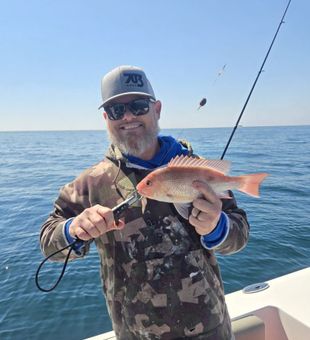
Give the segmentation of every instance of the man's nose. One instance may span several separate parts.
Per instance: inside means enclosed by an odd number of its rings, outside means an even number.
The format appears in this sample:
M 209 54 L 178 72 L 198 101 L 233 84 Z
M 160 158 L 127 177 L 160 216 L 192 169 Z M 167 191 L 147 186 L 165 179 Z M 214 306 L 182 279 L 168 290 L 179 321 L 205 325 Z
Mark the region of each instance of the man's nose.
M 123 119 L 124 120 L 130 121 L 134 119 L 135 117 L 131 111 L 126 107 L 126 110 L 124 114 Z

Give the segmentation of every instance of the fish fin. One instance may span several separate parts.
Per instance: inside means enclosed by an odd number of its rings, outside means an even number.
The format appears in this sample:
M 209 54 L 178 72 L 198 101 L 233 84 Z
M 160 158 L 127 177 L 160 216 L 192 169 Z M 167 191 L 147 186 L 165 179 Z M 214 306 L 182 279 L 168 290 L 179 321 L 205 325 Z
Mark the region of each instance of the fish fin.
M 260 183 L 269 175 L 266 173 L 258 173 L 256 174 L 252 174 L 240 176 L 241 180 L 242 178 L 242 183 L 238 190 L 247 194 L 251 196 L 258 197 L 259 197 L 259 189 Z
M 189 219 L 191 203 L 174 203 L 174 206 L 177 211 L 183 218 L 188 220 Z
M 145 211 L 145 210 L 147 203 L 147 198 L 143 196 L 142 195 L 141 201 L 142 213 L 146 212 Z
M 177 156 L 171 160 L 168 164 L 168 167 L 184 167 L 189 166 L 194 167 L 209 168 L 218 172 L 225 175 L 228 174 L 230 168 L 231 162 L 226 160 L 210 160 L 202 158 L 195 157 L 191 157 L 182 155 L 181 156 Z

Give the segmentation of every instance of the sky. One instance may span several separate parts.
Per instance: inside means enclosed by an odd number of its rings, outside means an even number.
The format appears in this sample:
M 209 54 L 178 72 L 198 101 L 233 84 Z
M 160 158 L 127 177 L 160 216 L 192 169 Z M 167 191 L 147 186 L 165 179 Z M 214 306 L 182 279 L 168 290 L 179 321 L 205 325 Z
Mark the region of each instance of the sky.
M 153 87 L 156 96 L 163 104 L 160 126 L 164 128 L 230 127 L 234 125 L 260 68 L 287 4 L 287 0 L 163 0 L 150 1 L 142 0 L 120 1 L 88 0 L 0 0 L 0 131 L 39 130 L 95 130 L 106 129 L 102 114 L 98 108 L 101 103 L 101 77 L 118 65 L 135 65 L 143 68 Z M 310 0 L 292 0 L 283 24 L 240 123 L 244 126 L 289 125 L 310 125 L 310 69 L 309 65 L 310 45 Z M 203 97 L 207 97 L 207 104 L 197 112 L 199 102 Z M 224 73 L 218 75 L 225 64 Z

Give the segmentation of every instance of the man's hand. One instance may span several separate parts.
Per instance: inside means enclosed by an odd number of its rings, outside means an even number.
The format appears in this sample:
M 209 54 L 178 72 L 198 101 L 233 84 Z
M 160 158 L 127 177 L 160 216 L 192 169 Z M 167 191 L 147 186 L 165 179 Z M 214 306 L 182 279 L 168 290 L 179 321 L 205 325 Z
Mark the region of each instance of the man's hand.
M 111 230 L 122 229 L 125 225 L 123 221 L 119 220 L 118 224 L 115 223 L 113 213 L 111 209 L 100 205 L 96 205 L 86 209 L 80 214 L 74 218 L 69 228 L 69 232 L 72 237 L 77 237 L 80 239 L 85 241 L 96 238 L 105 233 Z
M 193 181 L 193 187 L 200 191 L 203 195 L 203 198 L 198 198 L 193 201 L 193 208 L 191 214 L 189 218 L 189 222 L 195 227 L 196 231 L 199 235 L 206 235 L 212 232 L 216 226 L 219 220 L 221 212 L 222 206 L 222 202 L 209 185 L 203 182 L 197 181 Z

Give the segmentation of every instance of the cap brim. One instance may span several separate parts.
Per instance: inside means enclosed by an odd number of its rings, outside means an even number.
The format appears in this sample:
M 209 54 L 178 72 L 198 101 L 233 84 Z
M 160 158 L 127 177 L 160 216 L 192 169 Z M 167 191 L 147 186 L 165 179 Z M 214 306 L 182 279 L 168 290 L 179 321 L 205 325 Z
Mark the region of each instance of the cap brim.
M 155 101 L 156 99 L 157 98 L 153 98 L 155 97 L 151 95 L 143 92 L 125 92 L 127 93 L 122 93 L 109 98 L 109 99 L 102 103 L 98 108 L 98 110 L 102 108 L 110 102 L 114 100 L 115 99 L 130 95 L 137 95 L 154 99 Z

